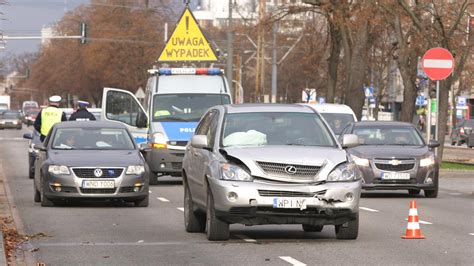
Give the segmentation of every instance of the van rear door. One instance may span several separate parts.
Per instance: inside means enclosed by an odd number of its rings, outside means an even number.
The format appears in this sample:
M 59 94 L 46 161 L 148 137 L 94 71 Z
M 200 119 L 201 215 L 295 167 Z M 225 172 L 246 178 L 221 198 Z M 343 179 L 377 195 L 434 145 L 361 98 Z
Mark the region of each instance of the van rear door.
M 128 91 L 114 88 L 103 88 L 102 109 L 101 116 L 102 120 L 115 121 L 121 122 L 127 126 L 131 132 L 136 143 L 139 144 L 147 141 L 148 127 L 148 117 L 143 107 L 140 102 L 135 96 L 134 94 Z

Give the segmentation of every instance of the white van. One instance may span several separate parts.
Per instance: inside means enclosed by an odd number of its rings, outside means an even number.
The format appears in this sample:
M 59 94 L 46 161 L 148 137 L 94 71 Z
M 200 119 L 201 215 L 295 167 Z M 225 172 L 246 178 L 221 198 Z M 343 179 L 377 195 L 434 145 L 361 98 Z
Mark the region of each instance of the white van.
M 358 121 L 356 116 L 352 109 L 348 106 L 343 104 L 333 104 L 329 103 L 319 104 L 313 104 L 303 103 L 302 105 L 308 106 L 312 108 L 322 115 L 333 131 L 337 138 L 341 134 L 342 130 L 350 123 L 356 122 Z

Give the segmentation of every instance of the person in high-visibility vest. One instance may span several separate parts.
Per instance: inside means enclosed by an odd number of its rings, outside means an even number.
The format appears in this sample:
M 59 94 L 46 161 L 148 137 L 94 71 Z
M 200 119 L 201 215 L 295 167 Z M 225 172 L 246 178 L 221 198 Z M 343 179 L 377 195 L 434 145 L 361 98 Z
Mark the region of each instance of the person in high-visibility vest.
M 63 111 L 58 108 L 62 97 L 55 95 L 49 98 L 49 106 L 43 109 L 39 112 L 37 116 L 34 124 L 34 128 L 40 133 L 40 138 L 42 143 L 46 137 L 54 124 L 58 123 L 62 121 L 67 121 L 66 115 Z

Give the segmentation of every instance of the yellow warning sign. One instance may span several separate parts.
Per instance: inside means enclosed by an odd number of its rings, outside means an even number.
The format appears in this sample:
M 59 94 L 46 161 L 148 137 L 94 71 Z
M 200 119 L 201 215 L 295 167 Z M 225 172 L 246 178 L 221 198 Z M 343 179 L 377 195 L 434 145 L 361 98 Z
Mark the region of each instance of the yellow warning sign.
M 217 57 L 211 47 L 201 30 L 196 20 L 189 9 L 186 8 L 176 26 L 176 27 L 158 59 L 159 62 L 170 61 L 217 61 Z

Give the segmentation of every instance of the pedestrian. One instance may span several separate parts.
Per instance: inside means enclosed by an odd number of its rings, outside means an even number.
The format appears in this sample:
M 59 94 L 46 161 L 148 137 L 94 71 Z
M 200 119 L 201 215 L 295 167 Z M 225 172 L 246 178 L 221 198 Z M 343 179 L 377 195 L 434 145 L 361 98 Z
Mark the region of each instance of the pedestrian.
M 419 130 L 423 132 L 425 128 L 425 120 L 423 115 L 419 115 L 418 126 Z
M 62 99 L 61 96 L 55 95 L 49 98 L 49 106 L 43 109 L 39 112 L 37 116 L 34 124 L 34 128 L 40 133 L 40 139 L 42 143 L 50 131 L 53 125 L 62 121 L 67 121 L 66 115 L 63 111 L 59 109 L 59 105 Z
M 69 119 L 69 121 L 95 121 L 96 119 L 94 115 L 87 110 L 87 106 L 90 104 L 86 101 L 78 101 L 78 105 L 79 107 L 76 111 L 76 112 L 71 115 Z

